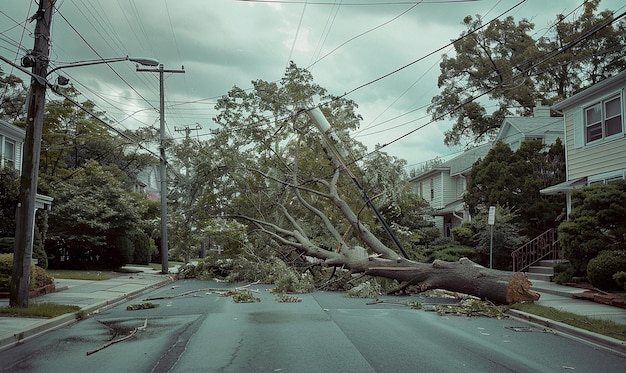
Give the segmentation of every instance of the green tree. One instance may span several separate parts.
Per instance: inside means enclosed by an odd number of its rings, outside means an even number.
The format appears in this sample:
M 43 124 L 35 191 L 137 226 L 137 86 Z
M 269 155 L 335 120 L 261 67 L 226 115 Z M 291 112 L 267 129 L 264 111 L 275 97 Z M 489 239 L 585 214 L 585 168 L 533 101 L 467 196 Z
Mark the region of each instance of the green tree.
M 77 171 L 68 180 L 58 183 L 54 189 L 54 205 L 50 213 L 49 238 L 46 243 L 47 252 L 57 258 L 53 265 L 59 265 L 62 257 L 71 266 L 116 268 L 133 260 L 135 240 L 144 238 L 141 233 L 140 213 L 136 199 L 121 187 L 120 172 L 115 166 L 102 166 L 95 161 L 87 161 L 83 168 Z
M 434 120 L 450 119 L 454 121 L 453 128 L 446 133 L 445 144 L 459 144 L 465 138 L 481 140 L 495 134 L 505 116 L 512 115 L 529 116 L 537 99 L 551 103 L 568 97 L 580 90 L 624 69 L 626 64 L 622 48 L 626 39 L 626 28 L 623 20 L 612 25 L 613 15 L 610 11 L 597 12 L 600 0 L 585 1 L 583 11 L 570 22 L 562 15 L 557 15 L 554 26 L 545 35 L 536 40 L 531 36 L 535 25 L 525 19 L 516 22 L 513 17 L 493 21 L 479 31 L 475 31 L 484 24 L 480 16 L 464 18 L 463 23 L 467 29 L 454 45 L 455 56 L 444 55 L 440 65 L 441 71 L 438 82 L 441 93 L 433 97 L 429 110 Z M 475 98 L 484 95 L 489 99 L 478 102 Z M 596 29 L 600 30 L 589 35 L 585 33 Z M 553 53 L 564 49 L 563 53 Z
M 626 181 L 617 181 L 606 184 L 598 184 L 574 190 L 572 197 L 572 210 L 568 220 L 559 225 L 559 238 L 563 248 L 563 255 L 572 264 L 578 275 L 585 274 L 589 261 L 597 256 L 600 251 L 608 250 L 613 251 L 626 250 L 626 227 L 623 223 L 626 219 Z
M 473 213 L 492 205 L 498 204 L 519 212 L 522 234 L 533 237 L 550 228 L 556 227 L 555 219 L 559 214 L 564 204 L 563 197 L 555 196 L 547 196 L 540 194 L 539 190 L 563 181 L 565 165 L 564 158 L 564 148 L 559 140 L 552 145 L 547 150 L 541 141 L 524 141 L 516 152 L 512 151 L 507 143 L 500 142 L 496 143 L 483 160 L 479 160 L 472 168 L 469 184 L 464 199 Z
M 509 208 L 498 206 L 496 208 L 495 222 L 493 226 L 493 248 L 491 245 L 491 231 L 492 227 L 488 225 L 488 215 L 485 210 L 472 221 L 472 228 L 476 233 L 473 238 L 476 243 L 475 251 L 481 255 L 481 264 L 487 265 L 489 262 L 490 250 L 492 250 L 493 267 L 506 270 L 511 270 L 511 252 L 519 247 L 527 241 L 527 237 L 523 236 L 520 232 L 520 227 L 517 214 Z
M 19 175 L 15 169 L 7 167 L 0 168 L 0 253 L 12 253 L 13 249 L 15 232 L 15 210 L 18 202 L 19 186 Z
M 25 112 L 24 107 L 27 93 L 27 89 L 23 81 L 18 77 L 14 75 L 5 75 L 0 67 L 0 119 L 4 120 L 10 123 L 18 122 L 24 119 Z

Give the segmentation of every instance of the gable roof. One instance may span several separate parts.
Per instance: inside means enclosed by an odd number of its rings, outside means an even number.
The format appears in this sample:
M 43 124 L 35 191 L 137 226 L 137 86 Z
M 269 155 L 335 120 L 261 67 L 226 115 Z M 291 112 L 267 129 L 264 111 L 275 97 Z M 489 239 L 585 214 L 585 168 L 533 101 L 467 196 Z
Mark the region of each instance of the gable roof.
M 458 175 L 469 171 L 477 160 L 483 158 L 490 151 L 492 144 L 490 143 L 486 143 L 470 149 L 464 152 L 460 155 L 421 173 L 410 179 L 409 181 L 413 182 L 422 179 L 439 172 L 449 172 L 450 176 Z
M 25 130 L 10 123 L 0 119 L 0 133 L 2 133 L 12 137 L 16 140 L 24 141 L 25 135 Z
M 486 143 L 473 148 L 466 151 L 462 154 L 454 158 L 443 163 L 442 166 L 449 167 L 450 173 L 451 176 L 458 175 L 466 172 L 471 169 L 474 163 L 479 159 L 484 158 L 492 147 L 492 143 Z
M 506 117 L 502 126 L 494 142 L 502 139 L 504 133 L 506 133 L 505 128 L 508 126 L 516 129 L 520 133 L 526 136 L 541 135 L 550 132 L 564 132 L 564 123 L 562 117 Z

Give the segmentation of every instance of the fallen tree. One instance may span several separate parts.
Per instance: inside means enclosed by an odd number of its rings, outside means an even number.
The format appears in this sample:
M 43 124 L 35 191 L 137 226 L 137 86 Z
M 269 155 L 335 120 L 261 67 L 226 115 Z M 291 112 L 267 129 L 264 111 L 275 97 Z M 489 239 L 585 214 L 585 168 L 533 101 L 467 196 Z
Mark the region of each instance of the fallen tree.
M 195 167 L 190 167 L 190 177 L 196 177 L 190 185 L 207 185 L 204 195 L 189 203 L 192 208 L 184 214 L 198 220 L 209 209 L 214 209 L 211 217 L 241 219 L 265 234 L 255 249 L 267 255 L 290 256 L 280 250 L 287 247 L 298 252 L 308 265 L 348 269 L 352 272 L 394 279 L 399 283 L 398 291 L 441 289 L 473 295 L 499 304 L 535 300 L 540 296 L 530 290 L 530 283 L 524 274 L 488 269 L 466 259 L 455 262 L 441 262 L 425 263 L 414 260 L 393 237 L 387 241 L 379 225 L 377 212 L 368 215 L 366 205 L 372 209 L 374 202 L 365 191 L 372 194 L 383 215 L 390 221 L 395 232 L 401 231 L 407 246 L 417 247 L 418 235 L 426 236 L 426 230 L 420 231 L 422 216 L 428 213 L 423 199 L 415 197 L 405 177 L 404 161 L 380 152 L 369 153 L 364 145 L 350 138 L 349 132 L 359 129 L 361 118 L 355 111 L 357 105 L 349 99 L 333 96 L 314 82 L 310 73 L 290 63 L 281 82 L 254 81 L 252 91 L 235 87 L 218 101 L 216 122 L 223 127 L 210 138 L 209 152 L 195 156 Z M 313 96 L 324 102 L 323 108 L 294 114 L 294 108 L 313 107 Z M 198 172 L 205 163 L 218 173 L 204 174 Z M 260 254 L 253 251 L 250 256 L 261 262 Z M 182 189 L 181 198 L 189 196 L 187 189 Z M 386 245 L 395 245 L 403 255 Z M 324 118 L 332 118 L 333 128 Z
M 499 304 L 506 304 L 539 300 L 539 294 L 530 290 L 531 283 L 525 274 L 504 271 L 486 268 L 465 258 L 455 262 L 435 261 L 429 264 L 405 259 L 384 244 L 366 227 L 344 199 L 340 197 L 337 183 L 342 171 L 350 172 L 330 144 L 326 143 L 322 145 L 334 171 L 329 180 L 316 179 L 314 184 L 324 187 L 314 189 L 297 182 L 298 164 L 298 154 L 296 150 L 292 170 L 292 180 L 289 182 L 258 170 L 251 170 L 293 192 L 300 205 L 316 216 L 336 241 L 338 249 L 332 250 L 317 244 L 307 236 L 306 230 L 292 214 L 285 204 L 277 204 L 290 228 L 285 228 L 269 221 L 241 215 L 230 215 L 230 217 L 246 220 L 281 243 L 293 247 L 304 255 L 320 259 L 323 266 L 348 268 L 351 272 L 394 279 L 398 281 L 400 285 L 397 291 L 404 291 L 411 285 L 422 291 L 434 289 L 442 289 L 472 295 Z M 314 205 L 312 200 L 318 201 L 323 200 L 331 202 L 341 213 L 348 222 L 356 236 L 370 249 L 371 254 L 362 246 L 351 245 L 339 232 L 326 214 Z

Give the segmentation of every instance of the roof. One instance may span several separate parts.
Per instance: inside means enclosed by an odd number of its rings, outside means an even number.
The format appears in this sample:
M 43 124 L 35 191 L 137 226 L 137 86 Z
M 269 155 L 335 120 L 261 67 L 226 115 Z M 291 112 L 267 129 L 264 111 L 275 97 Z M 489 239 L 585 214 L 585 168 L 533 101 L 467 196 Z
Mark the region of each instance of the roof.
M 514 128 L 520 133 L 526 136 L 539 135 L 549 132 L 564 132 L 564 121 L 562 117 L 506 117 L 502 126 L 503 129 L 507 124 Z M 501 135 L 505 132 L 501 130 L 498 135 L 495 141 L 501 140 Z
M 540 190 L 540 194 L 552 195 L 570 192 L 574 189 L 587 185 L 587 176 L 579 179 L 566 181 Z
M 14 125 L 10 123 L 0 119 L 0 132 L 12 137 L 16 140 L 24 141 L 25 135 L 25 131 L 24 129 Z
M 590 96 L 604 91 L 613 89 L 623 84 L 626 79 L 626 70 L 599 82 L 552 106 L 552 110 L 560 111 L 566 108 L 576 105 L 585 100 Z
M 432 214 L 432 216 L 443 216 L 449 214 L 451 214 L 457 212 L 463 212 L 465 207 L 465 202 L 461 199 L 460 199 L 446 205 L 443 208 L 435 210 Z
M 492 147 L 492 143 L 486 143 L 473 148 L 466 151 L 462 154 L 454 158 L 443 163 L 442 166 L 449 168 L 451 176 L 457 175 L 466 172 L 471 169 L 474 163 L 479 159 L 484 158 Z
M 458 175 L 469 171 L 477 160 L 484 158 L 491 148 L 492 144 L 490 143 L 487 143 L 480 145 L 466 151 L 462 154 L 430 169 L 421 173 L 410 179 L 411 182 L 413 182 L 427 177 L 435 173 L 442 172 L 449 172 L 451 177 L 452 176 Z

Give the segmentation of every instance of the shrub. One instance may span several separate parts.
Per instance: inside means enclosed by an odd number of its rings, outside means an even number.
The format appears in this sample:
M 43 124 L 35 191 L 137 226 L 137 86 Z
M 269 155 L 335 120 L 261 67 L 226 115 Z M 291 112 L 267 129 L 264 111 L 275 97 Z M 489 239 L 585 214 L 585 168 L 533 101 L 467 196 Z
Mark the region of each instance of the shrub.
M 458 245 L 447 245 L 435 249 L 428 257 L 428 261 L 431 262 L 435 260 L 439 260 L 448 261 L 452 262 L 457 261 L 461 258 L 466 257 L 472 260 L 476 257 L 476 252 L 474 248 L 466 246 Z
M 590 283 L 596 288 L 604 290 L 618 290 L 616 281 L 613 277 L 615 274 L 621 271 L 626 271 L 626 251 L 618 251 L 606 250 L 600 252 L 597 257 L 590 260 L 587 267 L 587 276 Z
M 6 292 L 10 291 L 10 283 L 12 274 L 13 254 L 0 254 L 0 291 Z M 53 283 L 54 281 L 53 277 L 48 274 L 43 268 L 34 265 L 31 266 L 30 281 L 30 291 Z
M 573 277 L 575 273 L 574 267 L 569 263 L 559 263 L 554 266 L 554 282 L 558 284 L 562 284 L 573 281 Z
M 584 274 L 590 259 L 597 257 L 600 252 L 606 250 L 626 250 L 626 226 L 622 224 L 626 219 L 626 181 L 618 181 L 605 184 L 597 184 L 574 190 L 572 194 L 572 210 L 568 220 L 561 223 L 558 229 L 560 241 L 563 247 L 563 256 L 570 261 L 576 270 L 577 275 Z
M 473 237 L 474 237 L 474 233 L 471 227 L 471 224 L 465 223 L 463 225 L 452 228 L 452 231 L 451 231 L 454 241 L 462 245 L 469 246 L 473 246 L 474 242 Z
M 613 275 L 613 278 L 616 282 L 618 286 L 619 287 L 625 291 L 626 291 L 626 271 L 619 271 Z

